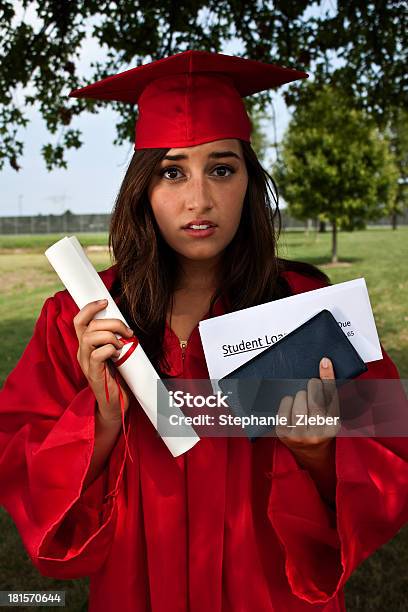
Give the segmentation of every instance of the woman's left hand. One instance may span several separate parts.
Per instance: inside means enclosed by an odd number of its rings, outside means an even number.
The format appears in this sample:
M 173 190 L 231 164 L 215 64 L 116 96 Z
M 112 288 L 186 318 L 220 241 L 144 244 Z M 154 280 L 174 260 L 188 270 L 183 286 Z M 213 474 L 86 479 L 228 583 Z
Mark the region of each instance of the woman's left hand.
M 286 417 L 286 425 L 276 425 L 276 434 L 285 445 L 297 455 L 319 455 L 330 443 L 337 434 L 340 428 L 339 403 L 335 379 L 335 375 L 332 363 L 329 358 L 323 358 L 320 363 L 319 370 L 320 379 L 313 378 L 308 381 L 307 390 L 300 390 L 294 398 L 286 395 L 281 401 L 278 413 L 279 417 Z

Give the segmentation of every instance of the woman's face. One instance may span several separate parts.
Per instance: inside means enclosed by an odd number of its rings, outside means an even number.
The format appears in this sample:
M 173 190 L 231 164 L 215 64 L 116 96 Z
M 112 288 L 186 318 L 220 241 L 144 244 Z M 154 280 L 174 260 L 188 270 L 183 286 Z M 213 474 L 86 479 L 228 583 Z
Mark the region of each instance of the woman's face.
M 248 177 L 240 141 L 236 139 L 225 139 L 185 148 L 174 148 L 168 151 L 151 181 L 148 190 L 148 195 L 154 215 L 163 237 L 173 250 L 182 257 L 194 260 L 216 260 L 233 238 L 238 228 L 248 181 Z

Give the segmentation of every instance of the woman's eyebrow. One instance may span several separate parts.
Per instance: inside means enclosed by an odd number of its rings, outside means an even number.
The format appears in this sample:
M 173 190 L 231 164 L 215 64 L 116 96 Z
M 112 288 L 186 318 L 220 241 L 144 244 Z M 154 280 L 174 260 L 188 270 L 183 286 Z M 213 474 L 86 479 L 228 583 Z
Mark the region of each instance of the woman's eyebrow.
M 233 157 L 239 159 L 241 159 L 239 155 L 232 151 L 223 151 L 219 152 L 214 152 L 209 155 L 210 158 L 214 158 L 217 159 L 227 157 Z
M 233 157 L 239 159 L 241 159 L 239 155 L 232 151 L 219 151 L 217 152 L 213 152 L 208 155 L 209 158 L 218 159 L 228 157 Z M 184 154 L 179 154 L 177 155 L 166 155 L 162 160 L 176 161 L 188 159 L 188 156 Z

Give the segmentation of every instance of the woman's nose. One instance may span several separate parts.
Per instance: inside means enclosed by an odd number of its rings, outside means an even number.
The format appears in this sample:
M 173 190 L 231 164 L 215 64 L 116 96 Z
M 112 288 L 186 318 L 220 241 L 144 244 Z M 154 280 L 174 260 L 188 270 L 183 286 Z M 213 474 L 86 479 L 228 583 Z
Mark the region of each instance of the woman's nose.
M 194 178 L 187 187 L 186 200 L 187 206 L 189 210 L 207 210 L 213 206 L 211 193 L 207 184 L 206 183 L 205 178 Z

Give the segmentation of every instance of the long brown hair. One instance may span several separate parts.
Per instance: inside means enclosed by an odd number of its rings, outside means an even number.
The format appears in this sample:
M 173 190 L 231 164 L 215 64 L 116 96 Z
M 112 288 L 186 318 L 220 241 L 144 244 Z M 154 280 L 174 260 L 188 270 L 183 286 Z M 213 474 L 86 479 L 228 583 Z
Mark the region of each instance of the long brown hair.
M 117 196 L 110 224 L 109 245 L 112 250 L 118 272 L 116 284 L 112 291 L 120 294 L 119 306 L 158 372 L 163 358 L 163 340 L 166 317 L 175 287 L 178 271 L 177 259 L 175 253 L 162 238 L 147 196 L 147 191 L 151 178 L 169 149 L 136 149 Z M 328 282 L 327 277 L 315 267 L 301 262 L 292 262 L 278 258 L 276 245 L 281 226 L 277 189 L 272 177 L 263 169 L 249 143 L 241 141 L 242 148 L 248 174 L 248 185 L 239 226 L 235 236 L 224 252 L 219 286 L 211 301 L 210 311 L 220 294 L 227 294 L 231 312 L 290 295 L 290 288 L 281 273 L 285 270 L 297 270 Z

